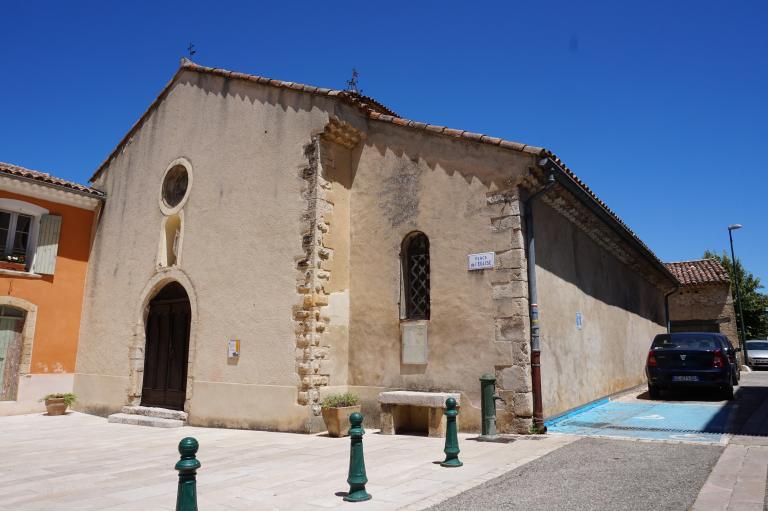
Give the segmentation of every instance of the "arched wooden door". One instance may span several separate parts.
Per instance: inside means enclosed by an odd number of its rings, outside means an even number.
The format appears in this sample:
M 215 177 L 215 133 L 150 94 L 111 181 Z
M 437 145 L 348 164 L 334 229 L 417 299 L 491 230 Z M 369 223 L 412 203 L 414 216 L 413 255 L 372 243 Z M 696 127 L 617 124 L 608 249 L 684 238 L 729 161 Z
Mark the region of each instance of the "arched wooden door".
M 19 378 L 19 367 L 21 359 L 22 345 L 22 333 L 25 317 L 25 311 L 8 306 L 0 306 L 0 400 L 16 400 Z
M 174 282 L 167 285 L 151 300 L 146 325 L 146 341 L 143 386 L 141 405 L 183 410 L 186 392 L 187 369 L 191 312 L 188 294 L 180 284 Z

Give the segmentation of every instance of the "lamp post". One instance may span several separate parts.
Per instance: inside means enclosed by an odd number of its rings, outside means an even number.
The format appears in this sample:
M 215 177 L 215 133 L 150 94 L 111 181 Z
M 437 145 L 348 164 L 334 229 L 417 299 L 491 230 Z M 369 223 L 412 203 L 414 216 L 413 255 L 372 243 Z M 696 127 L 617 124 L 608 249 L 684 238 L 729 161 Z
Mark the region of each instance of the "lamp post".
M 764 312 L 766 316 L 766 322 L 768 322 L 768 307 L 764 309 Z M 768 334 L 767 336 L 766 335 L 768 341 Z
M 732 224 L 728 226 L 728 228 L 732 258 L 733 278 L 735 282 L 736 290 L 737 303 L 739 311 L 739 318 L 741 329 L 741 333 L 740 340 L 742 347 L 744 359 L 744 363 L 746 364 L 748 359 L 747 352 L 747 347 L 745 341 L 745 336 L 746 334 L 744 325 L 743 312 L 740 296 L 740 289 L 739 280 L 736 271 L 736 262 L 733 245 L 732 231 L 744 227 L 740 224 Z

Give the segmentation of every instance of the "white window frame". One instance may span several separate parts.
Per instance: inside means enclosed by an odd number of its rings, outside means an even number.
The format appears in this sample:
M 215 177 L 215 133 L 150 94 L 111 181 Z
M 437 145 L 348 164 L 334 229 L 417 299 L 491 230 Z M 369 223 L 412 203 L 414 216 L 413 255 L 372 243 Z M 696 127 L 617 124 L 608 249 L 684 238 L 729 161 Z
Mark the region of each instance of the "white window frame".
M 6 240 L 6 247 L 9 247 L 8 243 L 15 235 L 15 230 L 17 219 L 19 214 L 31 216 L 32 220 L 30 227 L 29 237 L 26 249 L 25 266 L 27 272 L 29 272 L 33 266 L 36 251 L 40 220 L 42 216 L 48 214 L 49 210 L 30 203 L 13 199 L 0 198 L 0 211 L 11 214 L 11 219 L 9 226 L 8 238 Z

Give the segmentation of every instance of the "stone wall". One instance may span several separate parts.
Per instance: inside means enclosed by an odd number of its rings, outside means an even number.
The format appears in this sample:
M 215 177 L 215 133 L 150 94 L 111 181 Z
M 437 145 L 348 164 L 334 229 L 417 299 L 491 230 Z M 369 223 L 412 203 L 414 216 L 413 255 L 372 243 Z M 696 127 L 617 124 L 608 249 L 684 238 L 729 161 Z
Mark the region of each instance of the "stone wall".
M 309 405 L 314 416 L 320 415 L 320 401 L 319 388 L 329 384 L 329 373 L 325 359 L 328 355 L 328 350 L 322 345 L 321 340 L 325 325 L 321 313 L 321 307 L 328 305 L 328 299 L 321 283 L 330 279 L 330 272 L 322 266 L 331 256 L 332 250 L 324 246 L 323 235 L 328 232 L 329 227 L 324 218 L 324 214 L 332 209 L 333 205 L 325 199 L 325 191 L 319 169 L 320 165 L 320 140 L 317 136 L 305 148 L 307 165 L 301 172 L 305 183 L 302 193 L 308 207 L 301 217 L 305 228 L 302 237 L 303 252 L 297 263 L 297 291 L 300 296 L 300 303 L 294 308 L 294 316 L 296 323 L 297 373 L 300 378 L 298 405 Z
M 511 357 L 509 364 L 496 364 L 497 392 L 505 401 L 497 403 L 503 407 L 498 416 L 498 431 L 528 433 L 532 425 L 533 401 L 531 380 L 529 312 L 527 265 L 521 208 L 523 207 L 516 190 L 491 192 L 487 196 L 488 207 L 497 215 L 491 218 L 491 231 L 497 239 L 496 266 L 493 272 L 491 290 L 495 308 L 495 342 L 500 343 L 510 343 Z
M 670 321 L 674 322 L 681 321 L 713 321 L 717 322 L 721 333 L 725 334 L 735 346 L 738 342 L 737 323 L 732 296 L 729 284 L 711 284 L 709 285 L 693 285 L 685 286 L 669 297 L 669 305 Z
M 349 218 L 350 157 L 352 149 L 360 142 L 362 136 L 357 130 L 333 117 L 321 135 L 315 136 L 305 148 L 307 163 L 300 173 L 304 183 L 302 194 L 307 207 L 302 216 L 304 231 L 302 237 L 303 252 L 297 259 L 297 289 L 300 299 L 294 310 L 296 341 L 296 365 L 300 380 L 297 401 L 299 405 L 309 405 L 313 416 L 319 417 L 322 397 L 329 385 L 338 390 L 345 390 L 347 382 L 347 370 L 349 295 Z M 311 431 L 322 426 L 317 420 L 312 420 Z
M 508 405 L 499 412 L 499 430 L 528 432 L 531 414 L 527 290 L 517 180 L 533 162 L 530 156 L 372 122 L 354 167 L 350 213 L 351 223 L 349 367 L 350 388 L 362 396 L 365 417 L 377 417 L 379 408 L 375 398 L 382 390 L 461 392 L 461 430 L 476 431 L 480 428 L 480 375 L 494 372 Z M 428 355 L 426 364 L 401 363 L 401 247 L 404 238 L 416 230 L 429 237 L 431 313 L 427 328 Z M 468 254 L 494 251 L 497 265 L 494 269 L 467 271 Z
M 643 383 L 645 358 L 654 335 L 665 331 L 664 318 L 664 290 L 655 285 L 649 275 L 626 262 L 633 255 L 622 245 L 621 259 L 594 238 L 602 236 L 598 224 L 590 223 L 588 232 L 583 225 L 563 216 L 562 209 L 550 206 L 547 195 L 533 204 L 533 217 L 536 239 L 536 268 L 541 331 L 542 394 L 545 417 L 549 417 L 607 395 Z M 552 189 L 551 194 L 560 192 Z

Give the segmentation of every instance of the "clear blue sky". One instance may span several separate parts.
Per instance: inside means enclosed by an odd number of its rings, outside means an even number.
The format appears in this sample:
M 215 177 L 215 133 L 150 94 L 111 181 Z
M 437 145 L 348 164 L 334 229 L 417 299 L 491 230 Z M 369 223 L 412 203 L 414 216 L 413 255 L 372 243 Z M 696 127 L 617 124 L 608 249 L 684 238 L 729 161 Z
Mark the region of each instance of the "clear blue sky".
M 552 149 L 614 209 L 663 260 L 698 259 L 706 248 L 720 251 L 728 247 L 727 224 L 739 222 L 746 226 L 735 234 L 738 257 L 768 285 L 768 176 L 768 2 L 762 0 L 722 2 L 462 2 L 307 2 L 186 2 L 33 2 L 4 2 L 0 9 L 4 36 L 0 49 L 0 160 L 85 182 L 171 77 L 190 40 L 196 45 L 198 63 L 322 86 L 343 88 L 353 66 L 359 69 L 362 89 L 405 117 L 503 137 Z

